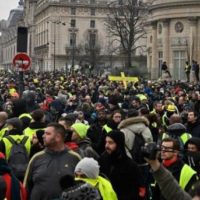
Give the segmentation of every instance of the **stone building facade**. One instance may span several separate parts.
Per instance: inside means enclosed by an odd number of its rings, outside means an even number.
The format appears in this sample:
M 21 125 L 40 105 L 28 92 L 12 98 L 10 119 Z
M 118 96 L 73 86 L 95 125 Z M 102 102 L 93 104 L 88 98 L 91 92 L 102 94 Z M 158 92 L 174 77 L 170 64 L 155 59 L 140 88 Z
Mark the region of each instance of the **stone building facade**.
M 126 62 L 126 55 L 120 53 L 119 41 L 113 42 L 114 38 L 106 31 L 105 21 L 109 12 L 109 6 L 111 6 L 113 2 L 112 0 L 32 0 L 19 0 L 19 8 L 11 10 L 10 15 L 7 21 L 0 22 L 0 31 L 2 34 L 0 37 L 0 64 L 4 69 L 12 68 L 12 60 L 17 53 L 17 26 L 24 26 L 28 28 L 28 46 L 27 53 L 31 58 L 31 68 L 38 71 L 55 70 L 66 70 L 67 68 L 80 66 L 84 67 L 94 65 L 101 70 L 112 68 L 124 67 Z M 141 56 L 137 58 L 133 57 L 132 65 L 145 68 L 146 64 L 146 59 Z M 6 27 L 2 28 L 5 23 L 6 23 Z M 138 51 L 140 56 L 142 53 Z M 116 54 L 116 48 L 118 51 Z
M 109 0 L 84 0 L 80 1 L 76 0 L 25 0 L 25 14 L 24 18 L 26 26 L 29 28 L 28 45 L 28 54 L 32 57 L 33 65 L 38 70 L 50 70 L 65 69 L 72 66 L 90 64 L 92 58 L 95 63 L 101 66 L 110 65 L 111 60 L 110 52 L 113 48 L 104 24 L 108 11 L 108 6 Z M 114 59 L 113 65 L 122 65 L 119 56 Z M 94 51 L 94 55 L 91 59 L 91 51 Z M 91 44 L 95 49 L 90 50 Z M 89 59 L 84 60 L 85 56 Z
M 172 75 L 175 80 L 181 80 L 185 79 L 184 68 L 186 60 L 190 62 L 193 60 L 200 62 L 200 0 L 154 0 L 152 6 L 148 9 L 150 10 L 147 31 L 148 32 L 147 39 L 147 65 L 152 79 L 157 79 L 161 74 L 161 65 L 163 61 L 166 61 L 170 71 Z
M 1 31 L 0 40 L 0 67 L 6 69 L 8 69 L 12 67 L 12 61 L 15 55 L 16 55 L 17 43 L 17 27 L 20 26 L 24 26 L 23 21 L 23 4 L 22 0 L 20 0 L 18 8 L 10 10 L 10 14 L 7 20 L 1 20 L 0 23 L 0 33 Z

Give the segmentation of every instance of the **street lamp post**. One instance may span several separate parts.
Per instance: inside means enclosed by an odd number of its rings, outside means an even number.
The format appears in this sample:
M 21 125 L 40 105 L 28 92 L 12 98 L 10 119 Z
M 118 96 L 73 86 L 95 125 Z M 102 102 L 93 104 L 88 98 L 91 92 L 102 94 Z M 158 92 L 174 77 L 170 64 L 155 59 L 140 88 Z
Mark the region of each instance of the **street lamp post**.
M 48 24 L 50 22 L 54 24 L 53 29 L 54 36 L 53 37 L 53 42 L 50 42 L 54 45 L 53 48 L 53 73 L 55 73 L 56 69 L 56 25 L 59 24 L 63 25 L 63 26 L 67 25 L 63 22 L 59 21 L 47 21 Z
M 56 38 L 56 34 L 55 36 L 56 32 L 56 22 L 52 22 L 54 23 L 54 43 L 53 41 L 54 47 L 54 51 L 53 64 L 54 62 L 53 67 L 53 73 L 55 73 L 56 68 L 55 63 L 56 65 L 55 61 L 56 62 L 55 56 L 56 52 L 56 40 L 55 42 Z

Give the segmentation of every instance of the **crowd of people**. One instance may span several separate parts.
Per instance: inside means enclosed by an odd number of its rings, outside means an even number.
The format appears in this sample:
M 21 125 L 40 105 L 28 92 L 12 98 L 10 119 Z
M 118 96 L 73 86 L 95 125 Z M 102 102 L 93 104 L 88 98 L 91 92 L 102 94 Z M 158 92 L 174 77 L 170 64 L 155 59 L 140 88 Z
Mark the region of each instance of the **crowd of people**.
M 175 81 L 170 80 L 150 81 L 141 80 L 136 83 L 128 83 L 126 89 L 122 82 L 110 82 L 107 77 L 87 76 L 79 73 L 67 74 L 59 72 L 46 72 L 40 73 L 28 72 L 24 73 L 24 91 L 20 93 L 19 86 L 20 82 L 17 74 L 0 71 L 0 199 L 15 200 L 118 200 L 168 200 L 200 199 L 200 187 L 199 183 L 200 165 L 200 85 L 196 83 Z

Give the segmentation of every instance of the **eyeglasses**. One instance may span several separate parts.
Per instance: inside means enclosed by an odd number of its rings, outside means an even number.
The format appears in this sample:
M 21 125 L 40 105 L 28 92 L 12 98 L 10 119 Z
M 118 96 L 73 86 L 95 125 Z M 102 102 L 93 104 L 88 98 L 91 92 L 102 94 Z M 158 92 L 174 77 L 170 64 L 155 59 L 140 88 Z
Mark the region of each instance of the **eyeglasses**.
M 160 150 L 164 152 L 171 152 L 172 153 L 176 151 L 171 147 L 169 147 L 161 146 Z

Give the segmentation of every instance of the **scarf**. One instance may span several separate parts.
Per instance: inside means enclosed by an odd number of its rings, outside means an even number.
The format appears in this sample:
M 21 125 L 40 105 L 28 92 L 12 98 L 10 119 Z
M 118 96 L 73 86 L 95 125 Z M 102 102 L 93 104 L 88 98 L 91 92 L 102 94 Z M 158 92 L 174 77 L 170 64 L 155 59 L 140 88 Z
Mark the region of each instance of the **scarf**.
M 178 157 L 176 156 L 171 159 L 169 160 L 163 160 L 163 165 L 166 167 L 168 167 L 175 163 L 178 159 Z

